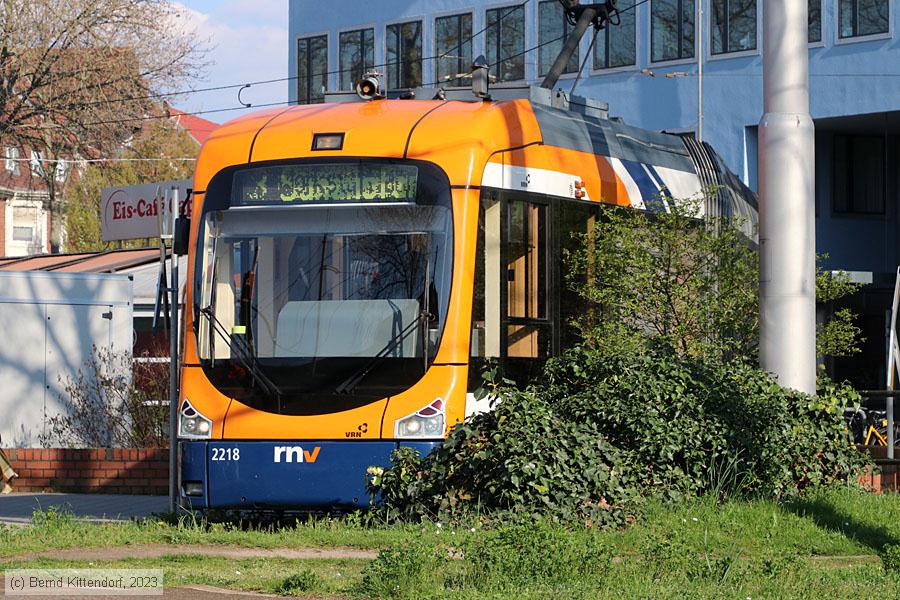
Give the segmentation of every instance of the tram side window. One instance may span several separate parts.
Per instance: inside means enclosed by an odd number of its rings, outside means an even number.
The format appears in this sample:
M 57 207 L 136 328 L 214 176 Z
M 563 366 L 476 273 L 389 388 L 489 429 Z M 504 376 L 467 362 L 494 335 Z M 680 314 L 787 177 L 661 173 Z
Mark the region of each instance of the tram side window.
M 506 334 L 507 356 L 513 358 L 544 358 L 548 356 L 552 344 L 550 323 L 548 317 L 547 206 L 528 202 L 513 201 L 509 203 L 507 213 L 508 228 L 506 249 L 507 321 Z
M 573 347 L 581 341 L 581 333 L 575 321 L 583 318 L 593 308 L 590 303 L 579 294 L 577 290 L 592 278 L 592 273 L 574 270 L 572 257 L 573 253 L 586 251 L 590 253 L 593 249 L 593 233 L 597 221 L 600 217 L 600 206 L 579 202 L 562 202 L 560 205 L 559 220 L 561 255 L 561 281 L 559 291 L 560 317 L 560 345 L 563 350 Z

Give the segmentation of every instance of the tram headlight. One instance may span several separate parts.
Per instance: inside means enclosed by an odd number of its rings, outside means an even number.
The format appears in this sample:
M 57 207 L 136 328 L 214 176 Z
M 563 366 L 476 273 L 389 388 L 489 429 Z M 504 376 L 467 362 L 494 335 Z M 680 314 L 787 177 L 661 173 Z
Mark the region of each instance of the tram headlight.
M 444 436 L 446 421 L 442 399 L 438 398 L 431 403 L 418 411 L 403 418 L 395 421 L 395 437 L 400 438 L 436 438 Z
M 193 407 L 188 399 L 184 399 L 179 410 L 179 423 L 178 434 L 179 438 L 190 439 L 210 439 L 212 426 L 212 421 L 203 415 Z

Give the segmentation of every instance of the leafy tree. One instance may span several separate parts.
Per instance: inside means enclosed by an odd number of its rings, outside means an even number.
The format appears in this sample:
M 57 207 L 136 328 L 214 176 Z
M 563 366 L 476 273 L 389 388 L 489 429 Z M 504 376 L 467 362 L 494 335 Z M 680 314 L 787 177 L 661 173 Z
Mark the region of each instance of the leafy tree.
M 140 184 L 148 182 L 190 178 L 194 165 L 192 161 L 164 159 L 196 158 L 199 148 L 189 134 L 168 120 L 148 121 L 140 133 L 120 155 L 120 160 L 98 163 L 90 163 L 84 170 L 79 180 L 70 187 L 66 209 L 66 230 L 68 247 L 74 251 L 97 251 L 109 246 L 102 241 L 100 227 L 102 209 L 100 202 L 102 189 L 107 187 Z M 148 245 L 149 240 L 132 240 L 118 243 L 118 247 L 142 247 Z
M 1 0 L 0 5 L 0 145 L 27 148 L 40 153 L 48 164 L 36 175 L 48 185 L 52 251 L 59 251 L 62 240 L 62 196 L 54 176 L 56 160 L 109 155 L 141 128 L 140 123 L 152 108 L 152 95 L 171 91 L 196 77 L 203 66 L 204 45 L 180 18 L 183 8 L 167 0 Z
M 746 224 L 722 218 L 701 218 L 702 199 L 670 201 L 668 213 L 647 213 L 618 209 L 607 209 L 591 231 L 582 235 L 577 250 L 566 255 L 570 270 L 567 283 L 584 299 L 588 308 L 574 323 L 588 345 L 634 352 L 648 343 L 669 345 L 682 355 L 728 360 L 737 359 L 756 361 L 758 341 L 758 252 L 743 231 Z M 858 351 L 859 328 L 854 324 L 854 313 L 844 308 L 819 327 L 817 341 L 819 356 L 847 356 Z M 820 269 L 817 274 L 817 301 L 825 303 L 841 298 L 859 289 L 843 275 L 832 275 Z

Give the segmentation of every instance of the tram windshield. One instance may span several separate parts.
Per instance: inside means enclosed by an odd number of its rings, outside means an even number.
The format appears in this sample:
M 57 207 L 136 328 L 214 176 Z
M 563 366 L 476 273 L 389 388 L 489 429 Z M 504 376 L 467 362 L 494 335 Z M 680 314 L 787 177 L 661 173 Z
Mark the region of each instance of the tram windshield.
M 197 265 L 198 353 L 210 379 L 223 393 L 261 409 L 290 414 L 325 413 L 397 393 L 419 380 L 435 356 L 446 318 L 452 269 L 452 219 L 449 205 L 387 201 L 376 204 L 356 203 L 297 205 L 236 206 L 204 212 Z

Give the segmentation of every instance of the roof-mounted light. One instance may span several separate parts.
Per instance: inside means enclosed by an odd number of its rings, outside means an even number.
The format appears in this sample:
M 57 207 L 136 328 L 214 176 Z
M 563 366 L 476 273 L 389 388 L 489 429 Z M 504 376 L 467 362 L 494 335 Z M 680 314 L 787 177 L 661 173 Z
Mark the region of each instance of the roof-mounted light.
M 330 151 L 341 150 L 343 146 L 345 133 L 318 133 L 314 135 L 312 151 Z
M 382 75 L 373 71 L 366 73 L 356 86 L 356 92 L 359 97 L 364 100 L 373 100 L 385 98 L 382 82 Z

